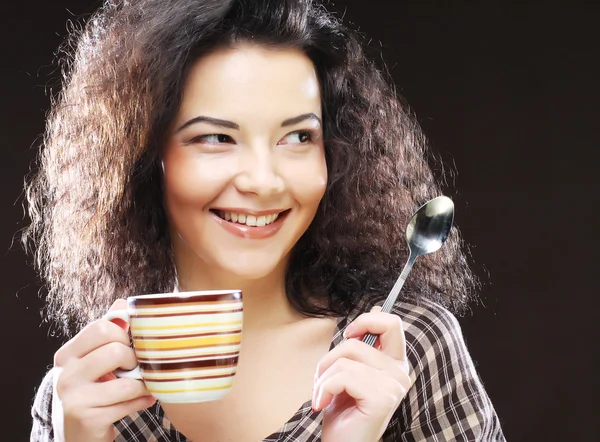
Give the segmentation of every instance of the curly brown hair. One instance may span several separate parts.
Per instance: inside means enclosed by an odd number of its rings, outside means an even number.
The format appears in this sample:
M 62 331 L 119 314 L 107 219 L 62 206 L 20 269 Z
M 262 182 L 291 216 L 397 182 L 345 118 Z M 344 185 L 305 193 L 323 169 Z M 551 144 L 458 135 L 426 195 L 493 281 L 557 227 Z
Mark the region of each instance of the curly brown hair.
M 179 107 L 184 80 L 191 63 L 209 51 L 245 42 L 272 47 L 299 48 L 313 61 L 321 85 L 326 157 L 329 183 L 314 221 L 293 250 L 286 278 L 287 297 L 297 310 L 308 315 L 346 315 L 362 296 L 384 296 L 392 286 L 408 254 L 403 229 L 416 207 L 441 193 L 428 162 L 432 159 L 417 120 L 398 97 L 386 72 L 369 59 L 362 38 L 319 4 L 309 0 L 109 0 L 88 21 L 82 31 L 74 32 L 65 44 L 62 90 L 52 102 L 36 171 L 27 186 L 28 211 L 31 221 L 22 241 L 34 248 L 35 263 L 47 286 L 47 316 L 61 324 L 68 335 L 102 314 L 116 298 L 137 294 L 170 291 L 176 282 L 166 215 L 162 200 L 160 157 L 166 131 Z M 477 285 L 458 231 L 455 227 L 443 249 L 418 261 L 402 293 L 407 298 L 429 297 L 456 311 L 464 307 Z

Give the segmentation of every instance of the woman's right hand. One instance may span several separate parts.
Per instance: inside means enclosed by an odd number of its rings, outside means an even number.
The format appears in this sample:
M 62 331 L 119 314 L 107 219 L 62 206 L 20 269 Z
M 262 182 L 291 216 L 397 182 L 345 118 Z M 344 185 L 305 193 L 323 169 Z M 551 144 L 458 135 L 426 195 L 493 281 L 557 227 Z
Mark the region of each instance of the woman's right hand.
M 121 327 L 115 323 L 101 319 L 88 325 L 55 353 L 54 364 L 58 375 L 54 393 L 58 397 L 62 406 L 63 436 L 66 442 L 113 442 L 115 435 L 114 423 L 128 415 L 152 406 L 155 402 L 142 381 L 128 378 L 117 378 L 112 372 L 118 368 L 133 369 L 137 364 L 134 352 L 130 347 L 126 324 Z M 117 300 L 109 310 L 125 309 L 126 305 L 124 300 Z M 53 414 L 60 411 L 53 408 Z M 61 429 L 55 429 L 59 435 Z

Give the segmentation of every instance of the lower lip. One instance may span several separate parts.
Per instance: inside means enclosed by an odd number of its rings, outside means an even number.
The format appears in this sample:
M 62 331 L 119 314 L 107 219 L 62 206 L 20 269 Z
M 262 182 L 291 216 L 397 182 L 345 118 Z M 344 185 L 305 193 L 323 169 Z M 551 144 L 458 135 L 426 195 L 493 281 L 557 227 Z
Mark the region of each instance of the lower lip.
M 242 224 L 229 222 L 223 219 L 213 212 L 210 212 L 214 219 L 227 231 L 239 237 L 246 239 L 265 239 L 274 236 L 281 228 L 286 217 L 287 217 L 288 213 L 286 213 L 282 216 L 278 217 L 273 223 L 263 226 L 249 226 Z

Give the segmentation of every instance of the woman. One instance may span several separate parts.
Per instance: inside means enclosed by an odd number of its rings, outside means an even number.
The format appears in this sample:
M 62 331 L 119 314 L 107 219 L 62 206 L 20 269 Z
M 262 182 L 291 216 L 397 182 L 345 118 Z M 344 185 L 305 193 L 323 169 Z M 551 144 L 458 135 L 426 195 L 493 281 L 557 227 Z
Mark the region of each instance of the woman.
M 50 114 L 37 174 L 27 190 L 32 223 L 26 238 L 36 246 L 36 262 L 48 285 L 48 314 L 74 336 L 55 355 L 55 366 L 46 376 L 35 399 L 31 440 L 102 441 L 253 441 L 504 440 L 497 417 L 477 375 L 453 314 L 465 306 L 476 286 L 455 230 L 441 251 L 419 260 L 392 314 L 381 313 L 376 306 L 389 291 L 407 255 L 403 227 L 419 204 L 441 193 L 427 164 L 424 137 L 382 73 L 366 57 L 359 38 L 320 6 L 308 0 L 139 0 L 135 2 L 109 0 L 72 42 L 73 54 L 67 61 L 64 86 Z M 185 406 L 155 403 L 141 381 L 115 378 L 112 370 L 136 366 L 125 327 L 100 319 L 106 310 L 124 308 L 124 296 L 175 290 L 243 289 L 244 297 L 244 341 L 234 390 L 220 401 Z M 375 349 L 360 341 L 366 332 L 380 335 Z

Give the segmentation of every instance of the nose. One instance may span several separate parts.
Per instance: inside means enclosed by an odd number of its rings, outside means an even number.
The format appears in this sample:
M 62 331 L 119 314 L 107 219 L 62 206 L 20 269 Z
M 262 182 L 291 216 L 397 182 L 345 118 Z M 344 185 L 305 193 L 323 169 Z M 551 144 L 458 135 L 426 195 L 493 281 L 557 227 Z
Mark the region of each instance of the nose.
M 236 177 L 234 184 L 239 191 L 245 193 L 252 193 L 261 196 L 272 196 L 283 192 L 285 188 L 285 181 L 277 169 L 275 159 L 270 148 L 266 147 L 259 148 L 247 149 L 247 154 L 240 158 L 241 163 L 240 172 Z

